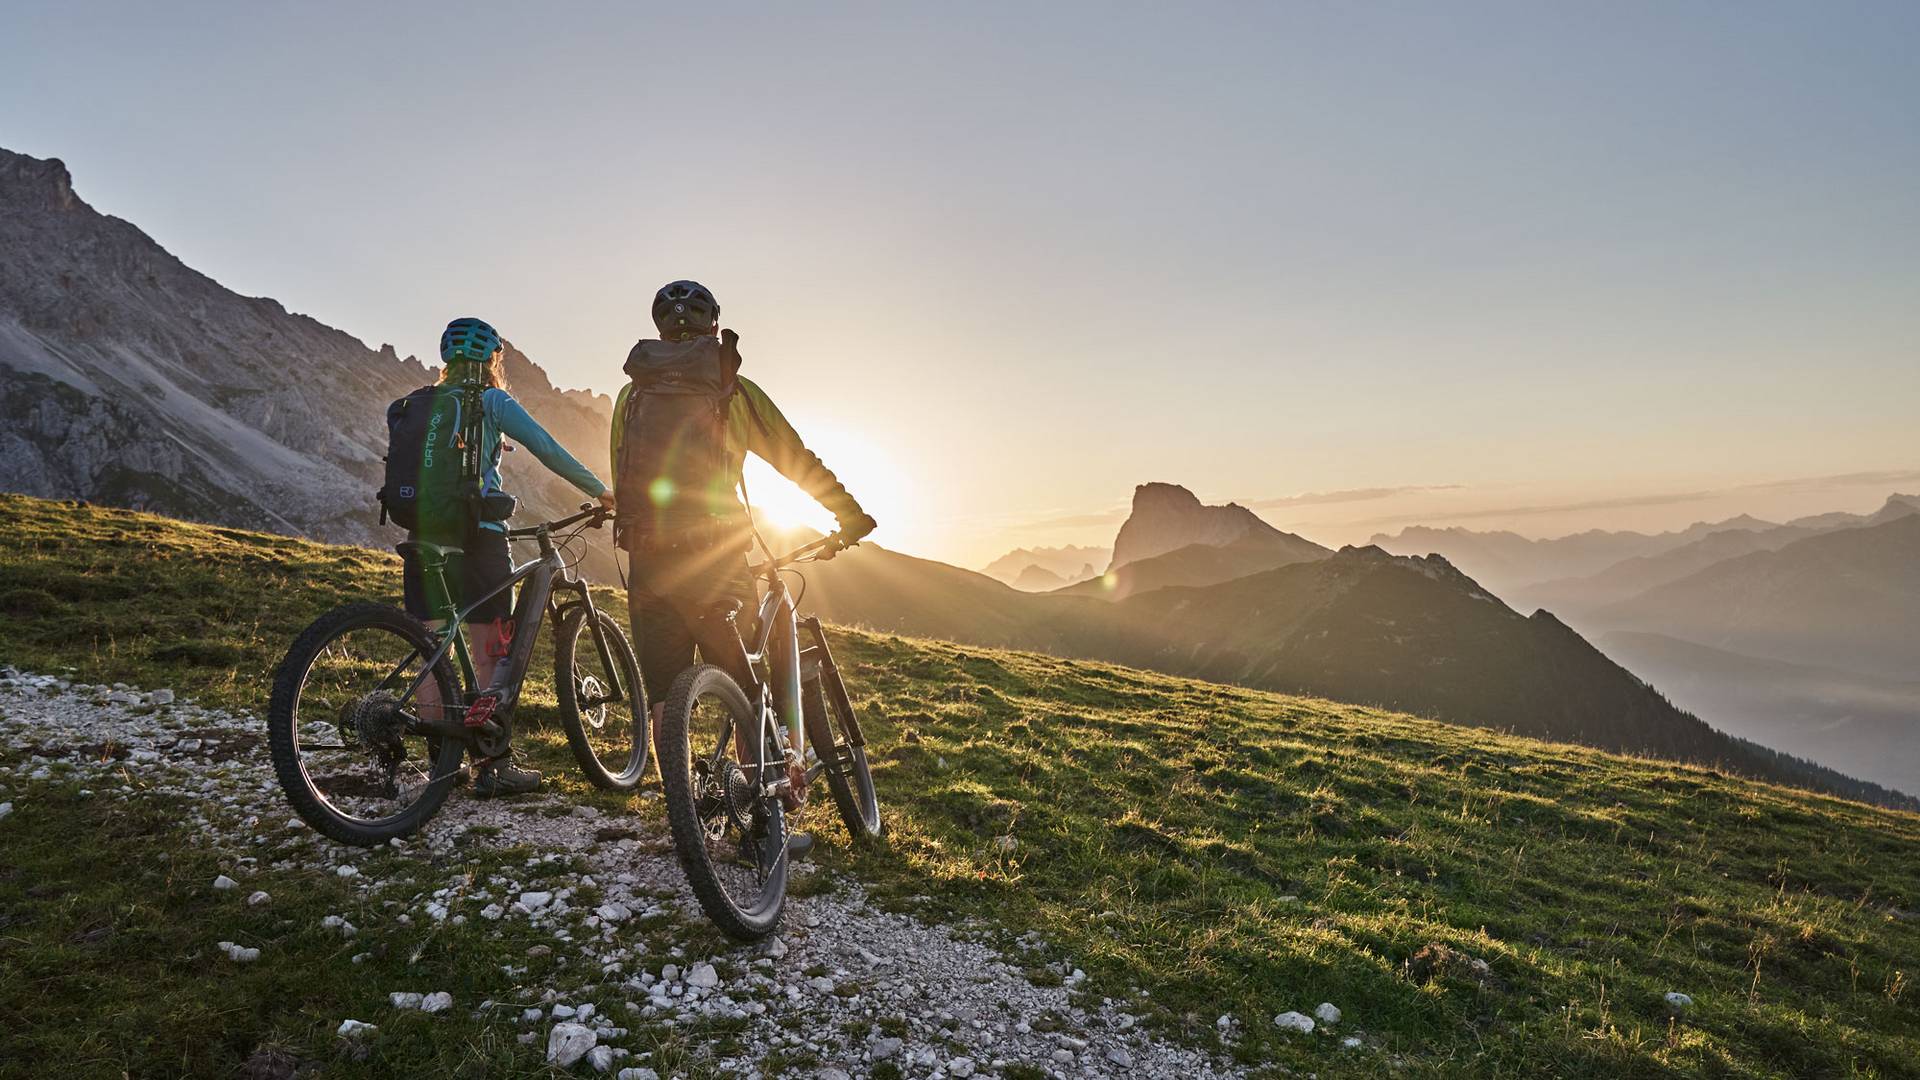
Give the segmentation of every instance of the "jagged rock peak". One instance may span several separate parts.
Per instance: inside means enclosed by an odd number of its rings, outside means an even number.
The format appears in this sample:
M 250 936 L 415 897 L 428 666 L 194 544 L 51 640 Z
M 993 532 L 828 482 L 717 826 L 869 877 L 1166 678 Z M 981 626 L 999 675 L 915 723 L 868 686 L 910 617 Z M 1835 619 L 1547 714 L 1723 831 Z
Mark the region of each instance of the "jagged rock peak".
M 58 158 L 41 159 L 0 148 L 0 210 L 31 209 L 54 211 L 70 211 L 86 205 L 74 193 L 70 174 L 64 163 Z
M 1192 492 L 1180 485 L 1157 482 L 1138 485 L 1134 491 L 1131 513 L 1116 537 L 1110 569 L 1194 544 L 1224 546 L 1252 534 L 1282 535 L 1247 508 L 1231 503 L 1219 506 L 1205 506 Z

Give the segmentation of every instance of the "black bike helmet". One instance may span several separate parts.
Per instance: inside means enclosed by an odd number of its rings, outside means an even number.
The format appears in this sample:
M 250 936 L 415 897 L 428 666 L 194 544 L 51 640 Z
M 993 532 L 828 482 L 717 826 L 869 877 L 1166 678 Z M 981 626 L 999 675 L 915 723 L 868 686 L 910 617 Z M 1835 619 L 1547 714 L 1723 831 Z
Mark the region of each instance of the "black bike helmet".
M 653 301 L 651 313 L 657 328 L 664 339 L 708 335 L 719 319 L 720 307 L 711 292 L 696 281 L 678 280 L 664 286 L 657 292 Z

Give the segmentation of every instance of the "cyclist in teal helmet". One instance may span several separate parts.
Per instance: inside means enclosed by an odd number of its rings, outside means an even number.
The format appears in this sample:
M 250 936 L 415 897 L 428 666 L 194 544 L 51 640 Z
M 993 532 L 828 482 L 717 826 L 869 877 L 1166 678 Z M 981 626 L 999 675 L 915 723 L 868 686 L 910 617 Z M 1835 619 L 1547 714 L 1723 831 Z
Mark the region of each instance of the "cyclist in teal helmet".
M 503 343 L 498 333 L 485 321 L 469 317 L 451 321 L 442 334 L 440 384 L 455 388 L 483 382 L 481 428 L 482 491 L 489 495 L 505 495 L 498 469 L 504 437 L 525 448 L 547 468 L 607 507 L 614 506 L 613 492 L 529 415 L 505 388 Z M 409 538 L 460 548 L 463 554 L 450 559 L 444 573 L 456 605 L 489 592 L 511 575 L 512 567 L 504 521 L 469 521 L 454 527 L 458 535 L 436 535 L 438 528 L 411 534 Z M 505 654 L 505 639 L 512 611 L 510 589 L 495 596 L 467 616 L 477 685 L 490 684 L 496 664 Z M 483 797 L 531 792 L 540 785 L 541 774 L 503 759 L 482 764 L 474 793 Z M 403 570 L 405 602 L 409 612 L 437 627 L 433 613 L 441 609 L 444 599 L 430 596 L 416 561 L 408 557 Z M 437 704 L 431 680 L 420 689 L 423 709 Z

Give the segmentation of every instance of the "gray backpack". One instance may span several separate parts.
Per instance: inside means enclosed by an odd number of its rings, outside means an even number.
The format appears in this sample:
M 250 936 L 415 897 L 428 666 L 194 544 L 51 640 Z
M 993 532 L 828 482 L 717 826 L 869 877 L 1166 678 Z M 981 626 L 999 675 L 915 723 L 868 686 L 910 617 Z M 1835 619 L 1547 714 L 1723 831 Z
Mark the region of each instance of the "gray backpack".
M 615 544 L 630 552 L 665 546 L 710 546 L 741 529 L 739 504 L 733 492 L 728 445 L 728 418 L 740 361 L 735 332 L 724 330 L 720 341 L 706 336 L 685 341 L 641 340 L 632 349 L 624 367 L 632 382 L 623 414 L 614 419 L 622 428 L 620 458 L 615 464 Z

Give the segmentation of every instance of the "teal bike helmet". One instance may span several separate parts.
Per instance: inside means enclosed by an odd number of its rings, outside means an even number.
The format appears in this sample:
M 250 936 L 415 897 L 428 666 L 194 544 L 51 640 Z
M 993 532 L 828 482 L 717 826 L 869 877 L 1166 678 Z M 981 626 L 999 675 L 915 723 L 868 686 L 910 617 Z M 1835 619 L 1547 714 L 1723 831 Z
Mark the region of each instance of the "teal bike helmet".
M 476 318 L 462 317 L 450 322 L 443 333 L 440 343 L 440 354 L 443 362 L 470 361 L 485 364 L 501 346 L 501 339 L 495 329 L 485 322 Z

